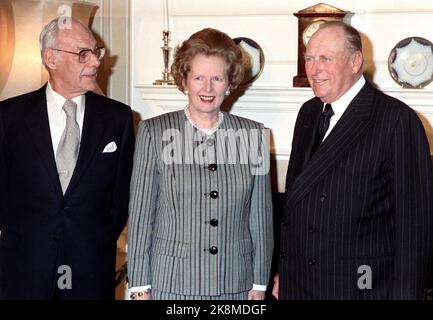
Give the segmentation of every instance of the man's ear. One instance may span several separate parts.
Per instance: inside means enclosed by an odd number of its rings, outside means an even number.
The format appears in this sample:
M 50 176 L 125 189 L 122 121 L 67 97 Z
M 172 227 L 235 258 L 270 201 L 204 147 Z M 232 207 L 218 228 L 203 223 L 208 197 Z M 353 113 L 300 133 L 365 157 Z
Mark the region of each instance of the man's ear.
M 352 54 L 352 62 L 351 60 L 352 66 L 352 72 L 355 74 L 357 74 L 360 70 L 362 68 L 363 62 L 363 56 L 361 52 L 359 51 L 357 51 Z
M 43 55 L 44 62 L 48 69 L 56 69 L 57 57 L 56 52 L 53 50 L 49 48 L 48 48 L 44 50 Z

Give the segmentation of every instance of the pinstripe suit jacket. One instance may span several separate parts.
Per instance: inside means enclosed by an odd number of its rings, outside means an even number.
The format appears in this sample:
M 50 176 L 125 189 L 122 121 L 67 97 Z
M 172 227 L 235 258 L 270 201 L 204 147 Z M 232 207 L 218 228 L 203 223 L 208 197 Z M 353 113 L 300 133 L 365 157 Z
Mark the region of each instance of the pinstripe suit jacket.
M 291 157 L 288 168 L 284 210 L 281 228 L 280 273 L 280 299 L 414 299 L 422 297 L 427 277 L 431 270 L 433 218 L 433 178 L 429 147 L 423 127 L 414 111 L 401 102 L 380 92 L 367 82 L 342 116 L 316 153 L 309 159 L 317 123 L 323 104 L 318 98 L 314 98 L 303 105 L 299 113 L 295 128 Z M 368 285 L 369 274 L 372 281 L 371 289 L 359 289 Z M 371 273 L 365 267 L 370 267 Z
M 251 288 L 253 283 L 267 285 L 269 278 L 273 243 L 271 194 L 270 190 L 268 152 L 265 140 L 262 140 L 263 126 L 253 121 L 224 113 L 224 120 L 217 133 L 209 137 L 192 127 L 181 110 L 140 122 L 139 126 L 131 187 L 130 213 L 128 243 L 128 276 L 131 287 L 149 285 L 160 291 L 188 295 L 216 295 L 245 291 Z M 224 133 L 236 132 L 237 138 L 225 139 Z

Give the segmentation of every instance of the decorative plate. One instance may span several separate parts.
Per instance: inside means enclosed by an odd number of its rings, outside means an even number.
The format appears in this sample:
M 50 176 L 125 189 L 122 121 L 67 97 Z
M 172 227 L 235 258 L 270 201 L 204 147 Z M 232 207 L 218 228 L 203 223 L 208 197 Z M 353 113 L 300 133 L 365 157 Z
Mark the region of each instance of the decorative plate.
M 429 41 L 423 38 L 417 37 L 409 37 L 397 43 L 390 53 L 388 60 L 388 65 L 389 71 L 393 79 L 399 84 L 405 88 L 423 88 L 433 80 L 433 44 Z
M 233 39 L 240 49 L 242 53 L 242 61 L 244 66 L 245 72 L 244 78 L 241 83 L 241 85 L 248 85 L 252 83 L 259 77 L 263 70 L 265 61 L 263 50 L 261 48 L 255 41 L 249 38 L 243 37 L 239 37 Z

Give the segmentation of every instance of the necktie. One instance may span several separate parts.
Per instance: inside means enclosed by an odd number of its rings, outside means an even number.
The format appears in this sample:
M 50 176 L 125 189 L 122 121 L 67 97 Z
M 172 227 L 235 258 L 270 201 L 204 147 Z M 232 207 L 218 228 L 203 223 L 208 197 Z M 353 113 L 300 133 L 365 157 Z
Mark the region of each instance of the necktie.
M 316 134 L 315 144 L 314 145 L 312 154 L 314 154 L 317 150 L 321 144 L 326 133 L 329 128 L 331 118 L 334 114 L 331 104 L 326 104 L 324 110 L 320 116 L 319 121 L 318 128 Z
M 76 103 L 70 100 L 66 100 L 64 104 L 63 109 L 67 116 L 66 125 L 60 140 L 56 153 L 56 163 L 63 194 L 65 193 L 73 173 L 76 163 L 79 149 L 80 131 L 76 118 L 76 110 L 77 106 Z

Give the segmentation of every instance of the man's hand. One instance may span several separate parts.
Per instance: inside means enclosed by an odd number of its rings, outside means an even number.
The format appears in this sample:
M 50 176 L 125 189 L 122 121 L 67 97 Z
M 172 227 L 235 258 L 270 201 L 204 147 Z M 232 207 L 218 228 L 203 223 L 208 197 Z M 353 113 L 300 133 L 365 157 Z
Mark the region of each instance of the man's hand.
M 276 274 L 273 280 L 274 280 L 274 285 L 272 290 L 272 294 L 278 301 L 279 293 L 279 274 Z

